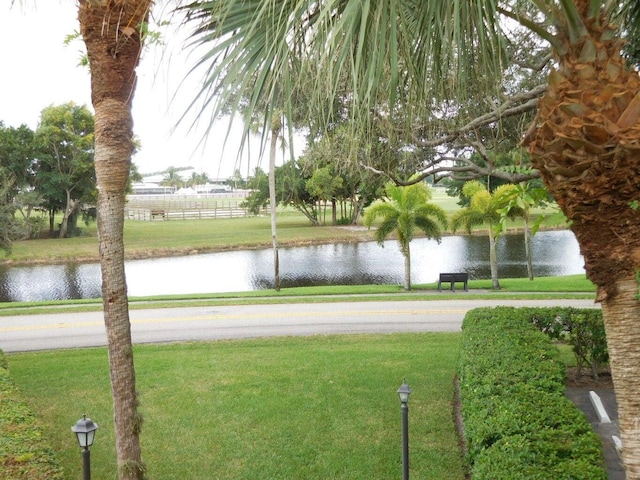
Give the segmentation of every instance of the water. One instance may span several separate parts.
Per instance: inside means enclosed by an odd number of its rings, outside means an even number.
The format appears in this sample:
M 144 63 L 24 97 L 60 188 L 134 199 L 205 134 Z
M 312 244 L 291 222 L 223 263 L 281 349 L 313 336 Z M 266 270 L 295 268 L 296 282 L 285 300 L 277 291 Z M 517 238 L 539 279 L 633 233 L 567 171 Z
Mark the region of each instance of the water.
M 164 258 L 127 261 L 126 271 L 129 296 L 135 296 L 244 291 L 265 289 L 273 287 L 273 253 L 271 249 L 264 249 Z M 404 272 L 404 260 L 395 241 L 387 241 L 382 248 L 375 242 L 280 248 L 281 287 L 321 285 L 403 284 Z M 62 265 L 11 267 L 0 267 L 0 301 L 35 301 L 39 300 L 96 298 L 101 296 L 99 264 L 69 264 Z M 439 244 L 433 240 L 417 239 L 411 243 L 412 283 L 435 283 L 440 272 L 468 272 L 471 279 L 490 279 L 488 238 L 484 236 L 448 236 Z M 538 232 L 531 242 L 535 276 L 552 276 L 584 273 L 583 262 L 576 239 L 571 231 Z M 500 278 L 527 277 L 526 260 L 522 235 L 506 235 L 500 238 L 497 248 Z

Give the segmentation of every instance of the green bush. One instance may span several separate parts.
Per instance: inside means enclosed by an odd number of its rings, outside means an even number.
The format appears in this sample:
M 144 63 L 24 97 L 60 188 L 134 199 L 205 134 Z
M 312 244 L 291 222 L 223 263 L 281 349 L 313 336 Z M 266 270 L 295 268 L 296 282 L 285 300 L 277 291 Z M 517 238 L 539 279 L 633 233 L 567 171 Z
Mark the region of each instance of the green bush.
M 546 335 L 536 328 L 533 321 L 534 317 L 546 326 L 547 333 L 556 327 L 557 311 L 552 313 L 503 307 L 478 309 L 468 312 L 463 323 L 463 338 L 459 377 L 459 386 L 466 447 L 466 461 L 473 480 L 528 479 L 570 479 L 595 480 L 606 479 L 599 437 L 592 430 L 584 415 L 564 396 L 565 368 L 559 360 L 559 352 Z
M 605 329 L 601 309 L 580 309 L 569 307 L 560 307 L 558 308 L 527 308 L 521 309 L 522 313 L 543 332 L 553 339 L 564 341 L 570 344 L 576 359 L 579 376 L 583 367 L 589 367 L 594 378 L 598 378 L 598 372 L 603 365 L 607 364 L 609 360 L 606 339 Z
M 62 471 L 51 449 L 47 446 L 34 416 L 26 404 L 21 398 L 14 383 L 9 374 L 6 359 L 0 349 L 0 468 L 3 480 L 59 480 L 63 478 Z

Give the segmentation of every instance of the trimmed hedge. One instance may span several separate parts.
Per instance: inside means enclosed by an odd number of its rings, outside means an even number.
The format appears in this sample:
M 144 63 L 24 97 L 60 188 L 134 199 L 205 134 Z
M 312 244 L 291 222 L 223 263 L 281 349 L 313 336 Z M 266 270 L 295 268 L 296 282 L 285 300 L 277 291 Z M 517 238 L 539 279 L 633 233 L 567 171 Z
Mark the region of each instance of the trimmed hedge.
M 565 367 L 559 360 L 559 353 L 548 337 L 532 323 L 527 311 L 508 307 L 474 309 L 466 314 L 463 324 L 463 342 L 458 377 L 466 450 L 466 463 L 473 480 L 518 480 L 522 479 L 587 480 L 606 480 L 607 476 L 602 455 L 600 439 L 593 431 L 585 416 L 564 395 Z
M 62 470 L 57 461 L 52 450 L 47 446 L 41 430 L 36 421 L 35 417 L 21 397 L 8 371 L 8 364 L 4 355 L 0 349 L 0 465 L 1 479 L 6 480 L 63 480 Z

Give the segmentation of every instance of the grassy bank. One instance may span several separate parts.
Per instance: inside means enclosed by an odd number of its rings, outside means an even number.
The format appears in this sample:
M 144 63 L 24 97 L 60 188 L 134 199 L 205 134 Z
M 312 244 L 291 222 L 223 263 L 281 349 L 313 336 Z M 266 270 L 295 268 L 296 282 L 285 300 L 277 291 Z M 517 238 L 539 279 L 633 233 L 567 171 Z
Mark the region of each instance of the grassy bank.
M 145 258 L 163 256 L 171 256 L 236 249 L 269 248 L 271 244 L 270 218 L 266 216 L 240 218 L 192 220 L 150 221 L 126 220 L 124 228 L 125 249 L 128 258 Z M 82 225 L 84 236 L 65 239 L 43 239 L 15 242 L 10 255 L 0 259 L 0 263 L 47 263 L 71 261 L 98 261 L 98 245 L 96 235 L 96 223 L 86 226 Z M 373 241 L 373 232 L 361 226 L 312 226 L 306 217 L 289 207 L 279 210 L 277 222 L 278 241 L 281 246 L 302 245 L 324 243 Z M 433 202 L 450 214 L 458 210 L 457 199 L 449 197 L 439 189 L 434 192 Z M 522 221 L 510 222 L 510 228 L 517 230 L 522 229 Z M 562 228 L 563 225 L 546 223 L 542 228 Z
M 125 251 L 128 258 L 142 258 L 178 255 L 235 249 L 267 247 L 271 245 L 270 221 L 268 217 L 249 217 L 243 218 L 208 220 L 146 221 L 126 220 L 124 230 Z M 98 246 L 94 224 L 85 229 L 85 236 L 65 239 L 41 239 L 15 242 L 11 254 L 0 261 L 18 263 L 42 263 L 70 261 L 98 261 Z M 351 242 L 372 240 L 372 232 L 360 227 L 334 227 L 330 226 L 314 227 L 301 215 L 293 213 L 285 213 L 278 216 L 278 240 L 283 245 L 301 245 L 314 243 Z
M 277 291 L 271 289 L 243 292 L 137 297 L 130 298 L 129 305 L 131 309 L 173 307 L 181 305 L 195 306 L 282 303 L 307 303 L 356 301 L 451 300 L 467 298 L 487 299 L 576 298 L 595 298 L 595 287 L 583 274 L 558 277 L 540 277 L 531 281 L 527 279 L 501 279 L 501 291 L 492 291 L 490 280 L 473 280 L 469 282 L 469 293 L 459 290 L 454 293 L 446 290 L 438 293 L 437 284 L 415 285 L 409 293 L 398 285 L 338 285 L 288 288 Z M 32 302 L 0 302 L 0 317 L 13 315 L 51 313 L 53 308 L 58 313 L 76 311 L 96 311 L 102 309 L 102 299 L 89 299 L 87 300 L 60 300 Z
M 400 406 L 396 391 L 405 376 L 413 391 L 410 402 L 411 446 L 411 468 L 414 478 L 463 479 L 461 461 L 452 419 L 453 381 L 461 334 L 394 334 L 314 337 L 196 343 L 136 347 L 136 366 L 145 424 L 142 437 L 143 455 L 153 479 L 325 479 L 396 479 L 401 473 L 400 426 Z M 93 480 L 114 479 L 115 457 L 106 349 L 76 350 L 9 355 L 10 372 L 38 416 L 70 480 L 79 477 L 81 461 L 77 443 L 69 429 L 84 412 L 100 425 L 92 452 Z

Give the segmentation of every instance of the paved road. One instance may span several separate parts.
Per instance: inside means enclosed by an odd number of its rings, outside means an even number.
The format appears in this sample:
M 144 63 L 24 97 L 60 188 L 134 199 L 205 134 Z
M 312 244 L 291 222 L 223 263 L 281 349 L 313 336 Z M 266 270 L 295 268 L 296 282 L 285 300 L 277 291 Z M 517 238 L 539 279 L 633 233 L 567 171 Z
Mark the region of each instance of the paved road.
M 148 343 L 276 336 L 348 333 L 434 332 L 459 331 L 463 317 L 469 309 L 485 306 L 507 305 L 512 306 L 558 306 L 595 307 L 593 300 L 455 300 L 451 301 L 431 300 L 433 301 L 359 302 L 197 307 L 138 310 L 131 310 L 132 335 L 134 343 Z M 101 312 L 70 313 L 0 317 L 0 349 L 7 353 L 11 352 L 100 346 L 107 344 Z

